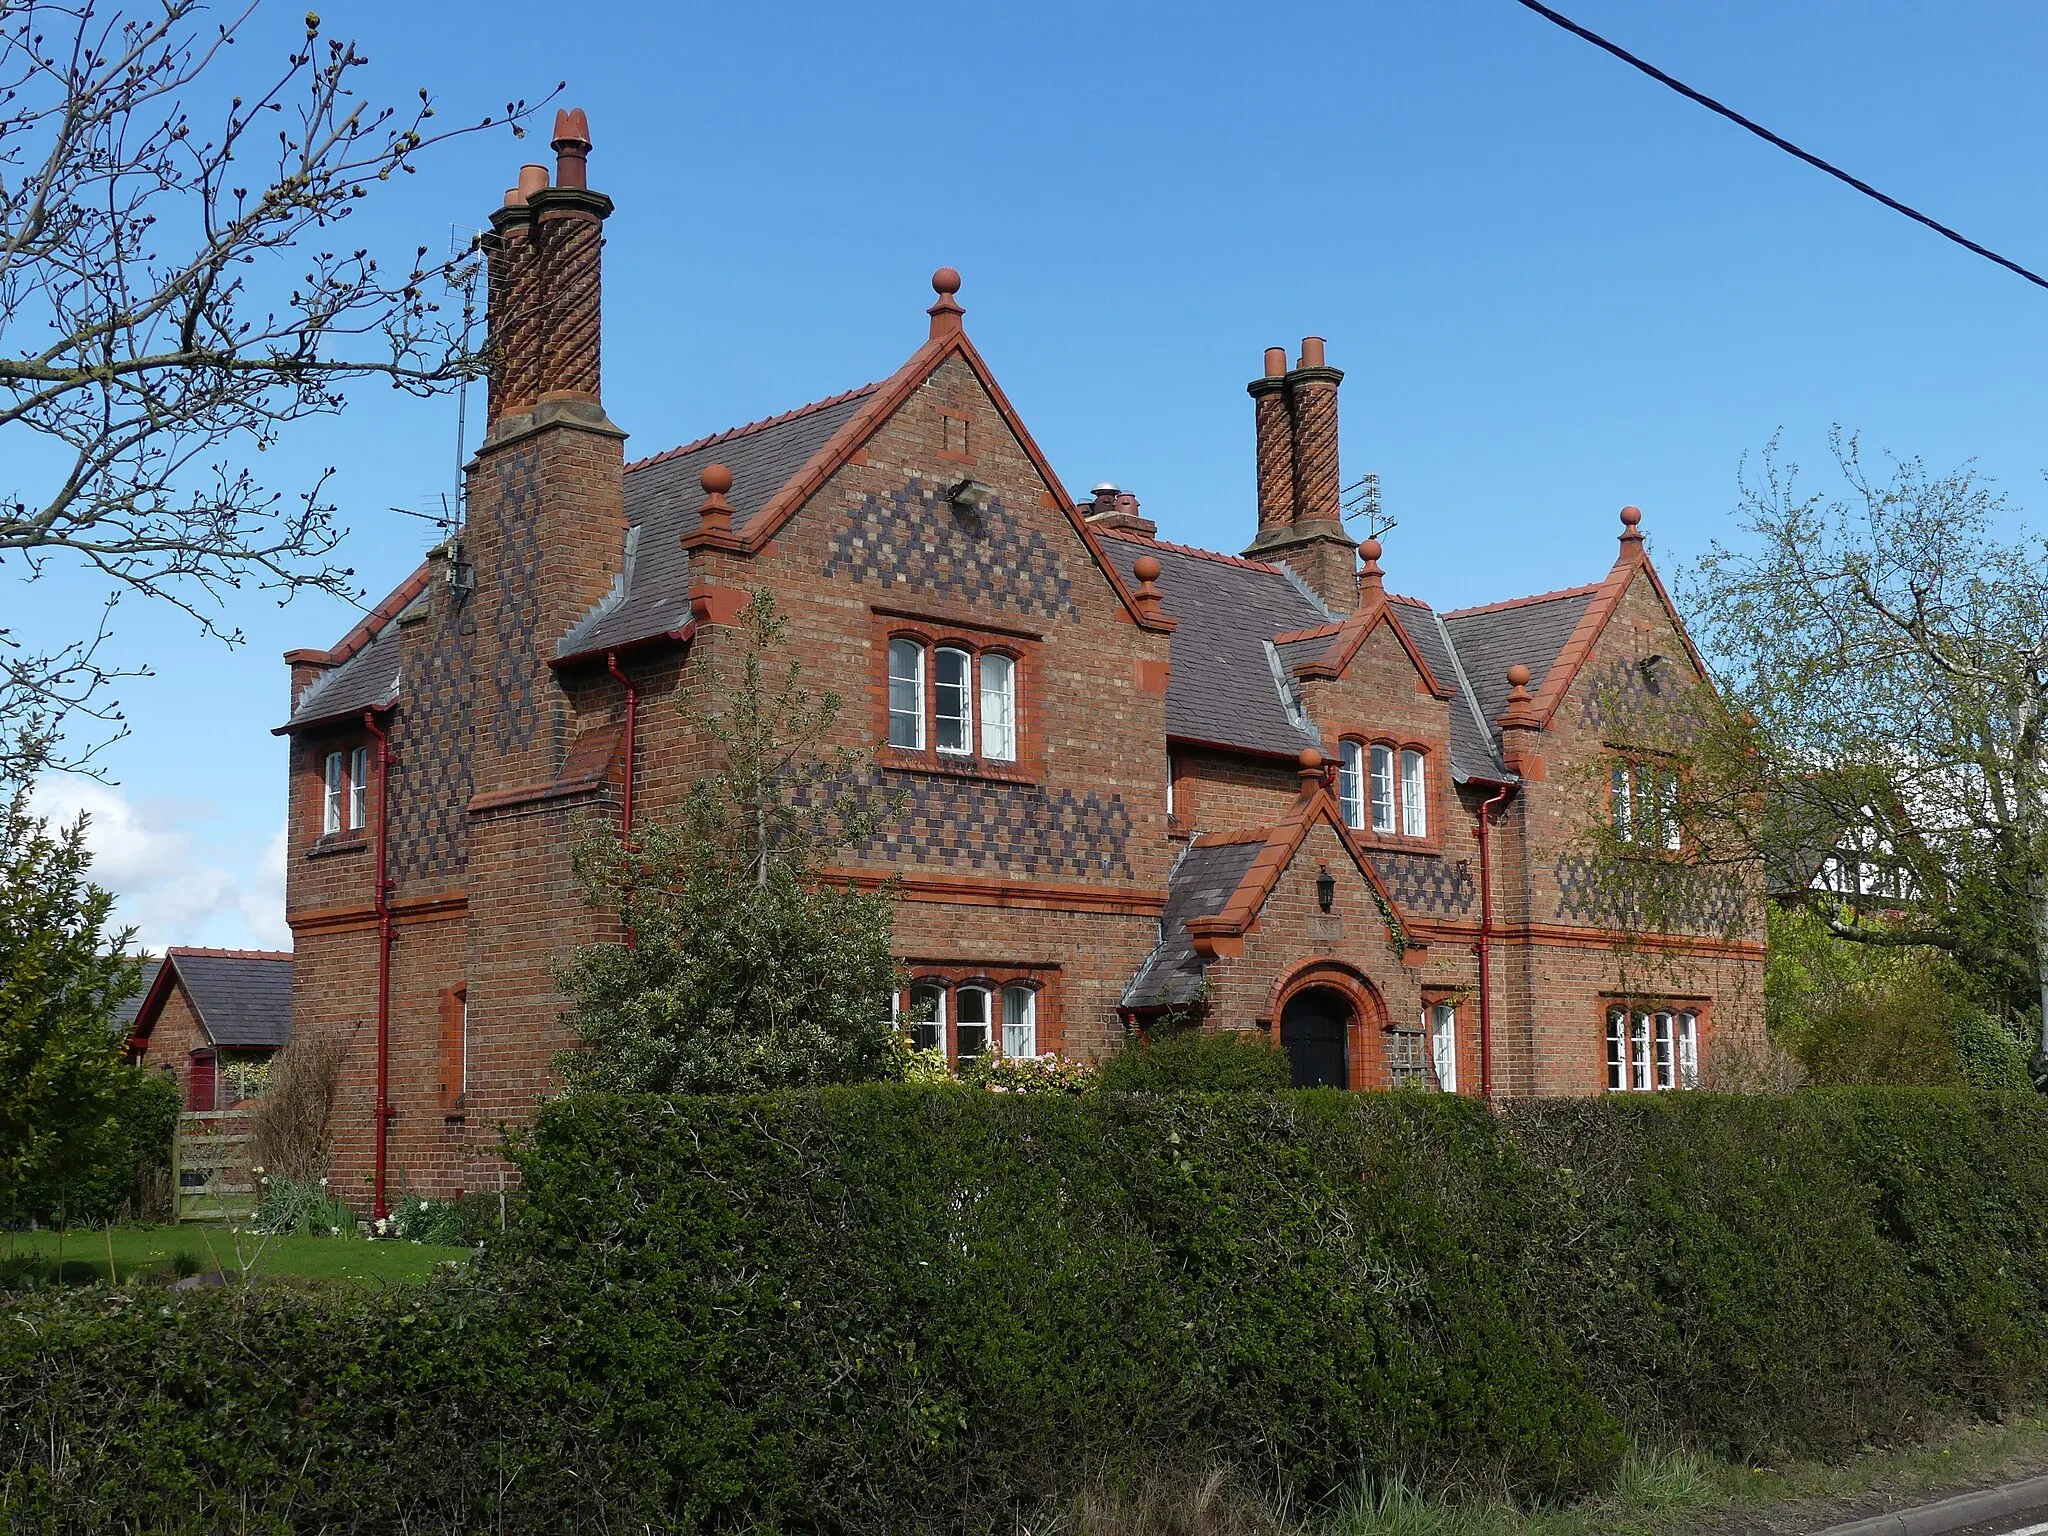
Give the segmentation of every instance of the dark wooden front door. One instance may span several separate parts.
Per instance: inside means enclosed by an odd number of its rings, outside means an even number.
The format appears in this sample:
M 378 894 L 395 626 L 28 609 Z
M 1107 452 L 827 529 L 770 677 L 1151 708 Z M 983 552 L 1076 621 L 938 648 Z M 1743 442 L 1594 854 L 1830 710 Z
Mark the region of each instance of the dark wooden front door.
M 1281 1022 L 1281 1043 L 1290 1057 L 1293 1087 L 1348 1087 L 1347 1037 L 1352 1013 L 1349 1003 L 1337 992 L 1319 988 L 1300 993 L 1285 1006 Z

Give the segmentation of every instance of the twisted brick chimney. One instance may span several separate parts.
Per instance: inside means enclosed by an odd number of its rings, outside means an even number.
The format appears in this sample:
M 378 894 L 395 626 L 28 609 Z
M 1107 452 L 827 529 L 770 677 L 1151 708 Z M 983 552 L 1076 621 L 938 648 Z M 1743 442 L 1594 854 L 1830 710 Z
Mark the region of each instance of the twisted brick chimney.
M 1266 350 L 1264 375 L 1247 386 L 1255 405 L 1259 524 L 1254 542 L 1243 552 L 1247 557 L 1286 562 L 1337 612 L 1350 612 L 1358 601 L 1355 547 L 1342 525 L 1337 393 L 1344 374 L 1327 364 L 1323 338 L 1306 337 L 1296 366 L 1288 370 L 1284 348 Z
M 607 593 L 623 562 L 626 523 L 623 502 L 623 433 L 607 419 L 601 400 L 602 231 L 612 200 L 586 185 L 591 132 L 583 109 L 559 111 L 552 140 L 556 166 L 527 165 L 490 220 L 487 297 L 490 359 L 486 437 L 469 469 L 465 549 L 474 571 L 473 774 L 479 795 L 553 781 L 574 713 L 547 666 L 561 637 Z

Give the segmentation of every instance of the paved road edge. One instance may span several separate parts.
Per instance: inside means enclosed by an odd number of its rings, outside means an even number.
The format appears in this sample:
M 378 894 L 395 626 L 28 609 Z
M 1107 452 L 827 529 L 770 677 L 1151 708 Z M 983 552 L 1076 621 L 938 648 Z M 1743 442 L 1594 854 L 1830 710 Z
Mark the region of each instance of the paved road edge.
M 1982 1522 L 2048 1505 L 2048 1475 L 2041 1475 L 2003 1486 L 1970 1493 L 1825 1528 L 1812 1536 L 1937 1536 Z

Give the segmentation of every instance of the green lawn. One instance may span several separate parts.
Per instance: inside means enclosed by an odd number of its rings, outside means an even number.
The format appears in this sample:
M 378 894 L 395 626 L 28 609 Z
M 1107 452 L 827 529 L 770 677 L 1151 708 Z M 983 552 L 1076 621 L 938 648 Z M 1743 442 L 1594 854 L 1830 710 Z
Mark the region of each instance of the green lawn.
M 221 1271 L 375 1284 L 419 1282 L 445 1262 L 467 1262 L 468 1248 L 345 1238 L 267 1237 L 214 1224 L 188 1223 L 176 1226 L 115 1227 L 111 1232 L 112 1270 L 123 1282 L 147 1270 L 159 1275 Z M 109 1269 L 109 1233 L 99 1229 L 75 1229 L 65 1236 L 52 1231 L 0 1233 L 0 1264 L 28 1255 L 44 1261 L 36 1278 L 45 1281 L 61 1250 L 66 1279 L 72 1283 L 107 1282 Z

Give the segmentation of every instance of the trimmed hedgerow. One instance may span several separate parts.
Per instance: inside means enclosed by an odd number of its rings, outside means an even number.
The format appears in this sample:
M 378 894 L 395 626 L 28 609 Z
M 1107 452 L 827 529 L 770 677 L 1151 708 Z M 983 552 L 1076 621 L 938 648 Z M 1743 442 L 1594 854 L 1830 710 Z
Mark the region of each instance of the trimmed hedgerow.
M 1288 1054 L 1263 1034 L 1246 1031 L 1206 1031 L 1192 1029 L 1133 1044 L 1103 1063 L 1097 1085 L 1105 1091 L 1154 1093 L 1204 1091 L 1283 1090 L 1291 1085 L 1291 1069 Z
M 2022 1095 L 1846 1090 L 1767 1100 L 1692 1096 L 1518 1106 L 1503 1115 L 1440 1096 L 1334 1094 L 1002 1095 L 880 1086 L 735 1099 L 586 1099 L 550 1106 L 520 1152 L 527 1185 L 520 1215 L 462 1280 L 387 1296 L 255 1288 L 175 1298 L 147 1290 L 20 1300 L 0 1321 L 0 1521 L 18 1529 L 751 1529 L 817 1532 L 984 1531 L 1103 1468 L 1223 1460 L 1310 1495 L 1372 1470 L 1498 1478 L 1521 1491 L 1582 1489 L 1609 1474 L 1622 1433 L 1753 1454 L 1826 1451 L 1912 1431 L 1933 1415 L 2038 1400 L 2048 1385 L 2048 1105 Z

